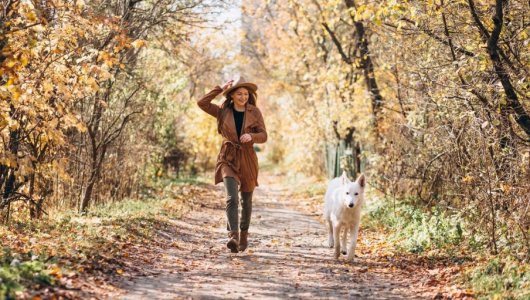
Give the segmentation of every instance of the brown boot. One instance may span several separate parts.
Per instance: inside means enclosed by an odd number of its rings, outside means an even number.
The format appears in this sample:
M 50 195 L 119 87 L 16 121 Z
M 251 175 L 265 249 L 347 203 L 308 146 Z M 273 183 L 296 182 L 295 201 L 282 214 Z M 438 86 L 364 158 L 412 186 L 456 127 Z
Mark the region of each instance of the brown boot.
M 247 241 L 248 235 L 248 231 L 241 231 L 240 238 L 239 249 L 241 252 L 245 251 L 248 245 L 248 239 Z
M 239 232 L 237 231 L 230 231 L 228 234 L 229 238 L 229 242 L 228 240 L 227 246 L 231 251 L 232 253 L 236 253 L 238 252 L 239 242 Z

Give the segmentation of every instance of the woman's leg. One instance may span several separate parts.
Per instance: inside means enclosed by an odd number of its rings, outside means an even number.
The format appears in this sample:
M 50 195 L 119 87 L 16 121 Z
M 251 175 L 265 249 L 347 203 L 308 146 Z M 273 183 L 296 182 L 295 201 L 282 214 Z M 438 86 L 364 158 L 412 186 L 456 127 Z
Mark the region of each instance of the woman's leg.
M 227 231 L 239 231 L 238 228 L 238 185 L 237 181 L 232 177 L 224 177 L 223 182 L 225 187 L 226 197 L 226 204 L 227 226 Z
M 247 248 L 248 244 L 248 231 L 250 223 L 252 210 L 252 196 L 253 192 L 242 192 L 242 211 L 240 225 L 241 233 L 240 237 L 239 250 L 243 251 Z
M 252 210 L 252 200 L 253 192 L 241 192 L 242 200 L 241 198 L 242 210 L 240 222 L 240 230 L 243 231 L 248 231 L 250 223 Z

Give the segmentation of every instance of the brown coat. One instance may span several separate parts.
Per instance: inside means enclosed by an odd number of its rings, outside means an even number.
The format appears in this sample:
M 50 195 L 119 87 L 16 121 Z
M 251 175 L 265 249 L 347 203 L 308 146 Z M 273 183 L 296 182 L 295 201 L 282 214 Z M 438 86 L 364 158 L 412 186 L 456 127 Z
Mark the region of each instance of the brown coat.
M 217 158 L 217 162 L 215 172 L 215 184 L 222 182 L 224 177 L 234 177 L 240 184 L 240 190 L 243 192 L 251 192 L 258 184 L 257 180 L 258 174 L 258 161 L 257 156 L 253 148 L 253 143 L 264 143 L 267 139 L 267 134 L 263 118 L 259 109 L 255 106 L 247 103 L 242 127 L 241 134 L 249 133 L 253 139 L 250 142 L 242 144 L 238 139 L 234 118 L 232 109 L 228 111 L 221 126 L 221 133 L 223 140 L 220 151 Z M 202 110 L 218 119 L 221 109 L 218 105 L 210 103 L 214 98 L 222 92 L 221 87 L 217 86 L 214 89 L 200 99 L 197 103 Z

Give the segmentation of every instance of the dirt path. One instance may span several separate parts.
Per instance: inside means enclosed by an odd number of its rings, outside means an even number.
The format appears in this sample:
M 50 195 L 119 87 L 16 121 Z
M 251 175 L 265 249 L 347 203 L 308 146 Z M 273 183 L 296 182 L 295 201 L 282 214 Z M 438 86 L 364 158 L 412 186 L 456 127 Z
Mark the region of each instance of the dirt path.
M 173 234 L 171 246 L 160 260 L 160 264 L 152 277 L 136 278 L 124 282 L 121 288 L 128 292 L 120 299 L 289 299 L 426 299 L 426 293 L 420 296 L 417 288 L 415 293 L 410 287 L 417 276 L 412 276 L 406 270 L 394 269 L 390 272 L 389 265 L 384 263 L 373 254 L 364 254 L 362 238 L 359 247 L 359 256 L 353 264 L 345 263 L 343 256 L 339 262 L 332 258 L 332 250 L 326 247 L 326 233 L 324 225 L 314 216 L 304 212 L 289 199 L 285 190 L 266 178 L 256 192 L 250 234 L 250 245 L 248 251 L 232 255 L 225 246 L 226 238 L 222 187 L 216 187 L 217 200 L 203 204 L 201 208 L 192 212 L 185 219 L 174 222 L 181 231 Z

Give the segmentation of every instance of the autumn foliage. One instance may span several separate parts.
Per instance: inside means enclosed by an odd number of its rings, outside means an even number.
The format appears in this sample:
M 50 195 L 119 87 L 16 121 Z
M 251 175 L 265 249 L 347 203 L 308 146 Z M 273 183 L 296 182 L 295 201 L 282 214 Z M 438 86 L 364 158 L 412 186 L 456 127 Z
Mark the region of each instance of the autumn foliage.
M 204 17 L 216 7 L 199 1 L 176 2 L 168 0 L 152 1 L 26 1 L 10 0 L 1 2 L 0 46 L 1 50 L 0 125 L 1 146 L 0 155 L 0 209 L 4 223 L 14 214 L 19 218 L 38 218 L 54 207 L 71 208 L 85 213 L 91 204 L 123 199 L 137 195 L 143 182 L 164 168 L 164 158 L 179 153 L 179 160 L 186 159 L 193 154 L 185 151 L 178 133 L 185 106 L 173 105 L 179 92 L 191 82 L 185 77 L 192 68 L 176 62 L 195 51 L 188 39 L 195 26 L 204 22 Z M 169 69 L 165 76 L 158 76 Z
M 467 221 L 462 229 L 466 240 L 498 254 L 506 251 L 521 259 L 530 257 L 530 30 L 528 1 L 440 0 L 359 0 L 243 1 L 241 31 L 229 36 L 203 26 L 208 15 L 225 2 L 221 1 L 123 0 L 65 0 L 33 1 L 9 0 L 0 2 L 0 212 L 2 221 L 36 219 L 56 209 L 87 212 L 90 206 L 138 196 L 149 181 L 167 175 L 193 174 L 212 169 L 219 143 L 214 121 L 198 110 L 194 100 L 235 73 L 241 73 L 259 84 L 258 105 L 263 111 L 270 138 L 264 149 L 269 162 L 289 172 L 301 172 L 325 179 L 325 148 L 346 140 L 355 150 L 355 172 L 366 172 L 373 189 L 393 200 L 403 199 L 416 208 L 456 215 Z
M 271 141 L 275 148 L 286 153 L 282 160 L 291 169 L 315 174 L 315 166 L 322 166 L 324 144 L 335 144 L 353 131 L 354 143 L 360 145 L 363 170 L 370 175 L 372 186 L 392 199 L 406 199 L 418 208 L 435 207 L 449 213 L 464 216 L 470 226 L 464 229 L 468 240 L 490 249 L 492 253 L 506 251 L 526 259 L 530 252 L 530 104 L 529 66 L 530 62 L 530 35 L 527 16 L 530 9 L 526 1 L 431 0 L 427 1 L 373 1 L 343 0 L 307 1 L 284 1 L 247 2 L 245 8 L 249 18 L 245 56 L 265 79 L 262 83 L 270 94 L 268 98 L 281 110 L 281 117 L 275 118 Z

